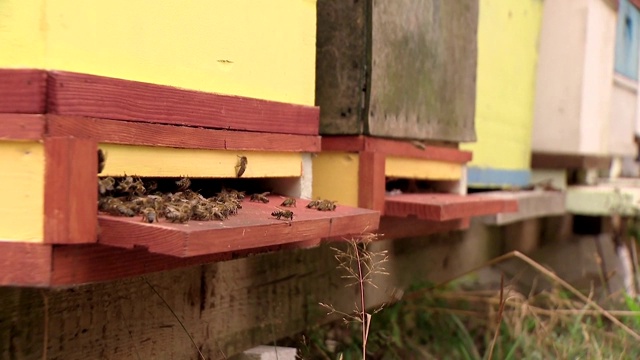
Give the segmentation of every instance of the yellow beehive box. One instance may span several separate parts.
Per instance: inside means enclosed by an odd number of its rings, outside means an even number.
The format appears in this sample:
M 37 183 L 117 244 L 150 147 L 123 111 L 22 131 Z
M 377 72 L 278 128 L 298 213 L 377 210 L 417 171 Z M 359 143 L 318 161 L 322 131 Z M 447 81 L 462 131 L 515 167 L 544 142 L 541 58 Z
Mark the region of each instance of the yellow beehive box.
M 472 187 L 488 187 L 519 186 L 528 184 L 530 180 L 531 141 L 534 111 L 536 69 L 543 3 L 537 0 L 512 1 L 508 0 L 484 0 L 480 2 L 478 37 L 478 55 L 477 86 L 475 119 L 477 142 L 463 145 L 462 148 L 473 151 L 473 159 L 468 168 L 468 184 Z
M 0 34 L 0 68 L 29 68 L 61 70 L 178 87 L 195 90 L 256 98 L 303 105 L 314 105 L 316 6 L 314 1 L 298 0 L 277 0 L 264 2 L 208 0 L 182 1 L 175 0 L 159 2 L 150 0 L 128 1 L 16 0 L 0 2 L 0 16 L 2 23 Z

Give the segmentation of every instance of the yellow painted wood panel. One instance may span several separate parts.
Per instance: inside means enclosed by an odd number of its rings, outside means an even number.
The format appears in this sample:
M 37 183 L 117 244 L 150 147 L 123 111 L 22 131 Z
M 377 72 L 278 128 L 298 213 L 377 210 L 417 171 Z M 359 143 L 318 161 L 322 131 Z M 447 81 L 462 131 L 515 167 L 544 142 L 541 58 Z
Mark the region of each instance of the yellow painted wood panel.
M 191 177 L 205 177 L 232 178 L 236 177 L 235 170 L 239 155 L 246 156 L 248 163 L 243 178 L 277 177 L 300 177 L 302 172 L 302 155 L 297 153 L 283 152 L 241 152 L 217 150 L 189 149 L 182 149 L 163 147 L 140 146 L 108 144 L 100 144 L 99 146 L 107 155 L 106 165 L 101 175 L 110 176 L 135 175 L 139 176 L 172 177 L 186 176 Z
M 358 206 L 359 158 L 357 154 L 341 152 L 324 152 L 316 155 L 313 159 L 313 182 L 312 189 L 313 199 L 318 198 L 334 200 L 343 205 L 352 206 Z
M 543 0 L 480 0 L 480 8 L 478 34 L 478 55 L 476 113 L 475 122 L 478 142 L 471 144 L 463 144 L 462 149 L 473 151 L 474 155 L 471 166 L 510 170 L 528 169 L 530 165 L 531 139 L 533 122 L 538 41 L 541 25 Z
M 461 164 L 410 158 L 388 156 L 385 161 L 385 176 L 390 177 L 432 180 L 457 180 L 462 177 L 463 167 Z
M 189 89 L 243 96 L 314 106 L 315 82 L 315 57 L 316 5 L 314 0 L 229 1 L 221 0 L 162 1 L 144 0 L 83 1 L 67 0 L 2 0 L 0 6 L 0 67 L 33 67 L 72 71 L 180 87 Z
M 0 141 L 0 150 L 0 188 L 0 241 L 42 242 L 44 225 L 44 176 L 45 168 L 44 145 L 36 142 Z

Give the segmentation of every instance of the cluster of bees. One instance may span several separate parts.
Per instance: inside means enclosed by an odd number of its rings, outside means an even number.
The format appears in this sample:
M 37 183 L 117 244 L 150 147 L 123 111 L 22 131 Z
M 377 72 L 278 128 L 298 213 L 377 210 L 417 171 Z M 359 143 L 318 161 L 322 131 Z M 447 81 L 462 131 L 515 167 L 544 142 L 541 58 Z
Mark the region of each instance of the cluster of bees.
M 149 223 L 157 222 L 162 217 L 171 222 L 185 223 L 191 220 L 203 221 L 218 220 L 226 220 L 229 216 L 236 215 L 242 207 L 241 203 L 244 198 L 244 192 L 224 189 L 214 197 L 206 198 L 197 192 L 189 189 L 191 182 L 187 177 L 175 182 L 178 191 L 171 193 L 165 193 L 155 192 L 157 184 L 151 181 L 145 183 L 141 179 L 127 176 L 117 181 L 111 177 L 106 177 L 99 180 L 98 185 L 100 195 L 98 206 L 100 211 L 113 215 L 130 217 L 141 215 L 143 220 Z M 116 192 L 119 196 L 113 196 Z
M 229 190 L 224 188 L 213 197 L 206 198 L 198 192 L 190 189 L 191 181 L 185 177 L 175 182 L 176 192 L 164 193 L 157 191 L 157 184 L 153 181 L 144 181 L 138 177 L 127 176 L 117 179 L 111 177 L 103 177 L 98 179 L 99 200 L 98 205 L 99 210 L 111 215 L 128 217 L 141 216 L 143 221 L 153 223 L 164 217 L 168 221 L 172 222 L 185 223 L 190 220 L 203 221 L 217 220 L 221 221 L 238 214 L 238 210 L 242 208 L 242 202 L 245 197 L 245 191 Z M 306 207 L 310 209 L 316 209 L 320 211 L 334 211 L 336 206 L 334 201 L 324 200 L 313 200 Z M 278 220 L 284 219 L 293 220 L 294 213 L 290 210 L 280 208 L 270 214 Z M 248 163 L 247 158 L 239 155 L 237 164 L 235 168 L 237 178 L 242 176 Z M 269 192 L 252 194 L 249 201 L 256 202 L 269 203 Z M 98 173 L 102 172 L 107 155 L 98 150 Z M 285 198 L 279 206 L 284 207 L 296 207 L 296 198 Z

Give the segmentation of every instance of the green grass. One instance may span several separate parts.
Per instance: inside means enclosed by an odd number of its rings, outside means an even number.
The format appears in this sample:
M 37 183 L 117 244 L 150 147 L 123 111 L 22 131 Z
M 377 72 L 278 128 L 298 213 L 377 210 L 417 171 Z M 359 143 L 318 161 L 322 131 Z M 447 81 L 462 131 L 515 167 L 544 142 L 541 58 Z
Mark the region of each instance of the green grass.
M 456 285 L 434 290 L 427 284 L 418 284 L 406 292 L 404 300 L 391 305 L 374 315 L 367 344 L 367 359 L 452 359 L 487 360 L 493 343 L 493 359 L 631 359 L 640 358 L 640 342 L 618 325 L 606 318 L 600 310 L 595 309 L 566 291 L 554 290 L 527 297 L 509 288 L 503 289 L 502 299 L 499 290 L 465 290 Z M 307 346 L 300 346 L 302 359 L 361 359 L 361 332 L 358 324 L 346 324 L 338 322 L 310 331 L 305 335 Z M 605 310 L 636 332 L 640 332 L 640 305 L 637 300 L 625 295 L 609 299 L 608 304 L 619 304 L 616 309 Z

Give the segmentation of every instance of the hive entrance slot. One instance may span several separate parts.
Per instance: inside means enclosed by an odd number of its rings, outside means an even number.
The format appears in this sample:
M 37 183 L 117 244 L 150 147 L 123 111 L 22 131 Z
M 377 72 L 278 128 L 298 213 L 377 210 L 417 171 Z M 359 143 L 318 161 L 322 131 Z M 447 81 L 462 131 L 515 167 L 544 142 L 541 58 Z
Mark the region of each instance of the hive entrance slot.
M 289 178 L 257 179 L 238 179 L 218 178 L 214 179 L 196 178 L 153 178 L 130 176 L 121 177 L 99 177 L 98 182 L 98 189 L 99 195 L 98 210 L 109 215 L 128 217 L 140 216 L 145 221 L 149 223 L 164 221 L 175 223 L 186 223 L 191 220 L 202 221 L 223 221 L 242 211 L 244 201 L 270 202 L 266 195 L 273 194 L 282 195 L 283 201 L 288 197 L 287 189 L 292 191 L 295 181 Z M 279 202 L 273 206 L 281 205 Z
M 391 195 L 407 194 L 426 193 L 448 193 L 457 192 L 457 187 L 460 185 L 458 180 L 451 181 L 449 180 L 425 180 L 415 179 L 395 178 L 387 177 L 386 179 L 385 188 L 386 194 Z

